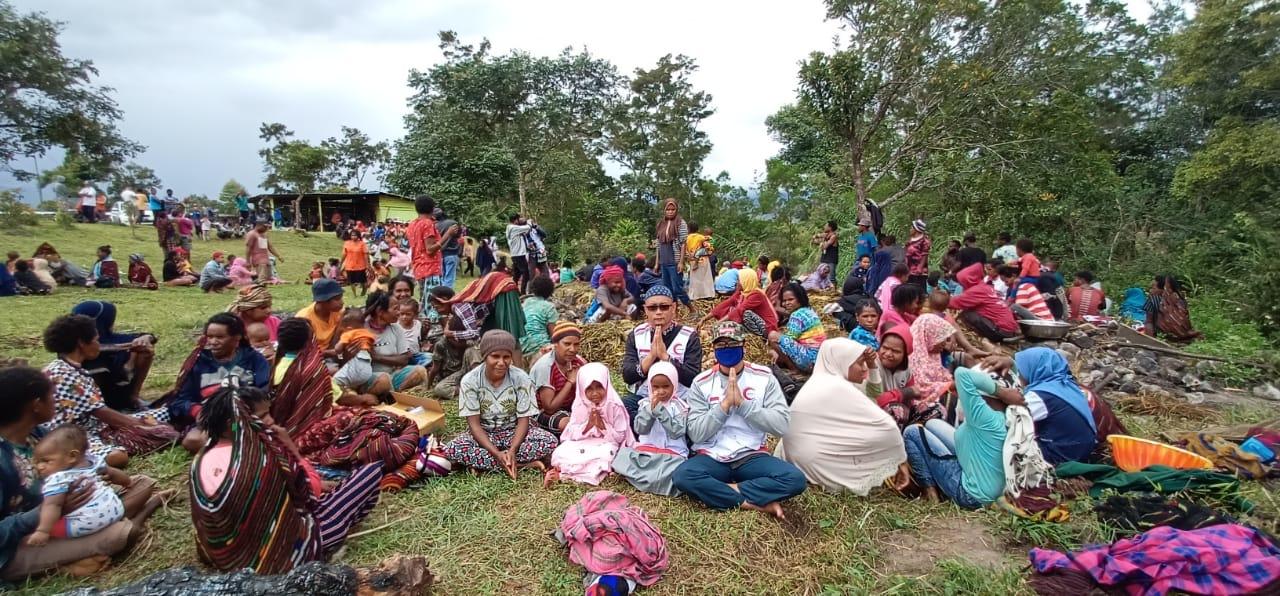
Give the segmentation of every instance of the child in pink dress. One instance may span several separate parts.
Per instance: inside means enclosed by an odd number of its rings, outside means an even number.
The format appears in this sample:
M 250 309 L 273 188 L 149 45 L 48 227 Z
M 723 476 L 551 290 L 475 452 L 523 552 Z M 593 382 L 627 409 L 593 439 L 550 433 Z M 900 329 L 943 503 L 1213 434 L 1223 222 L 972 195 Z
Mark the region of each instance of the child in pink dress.
M 589 363 L 579 369 L 575 386 L 575 396 L 569 422 L 561 435 L 561 443 L 551 455 L 552 470 L 547 473 L 548 484 L 558 478 L 565 478 L 581 483 L 597 485 L 610 473 L 613 460 L 620 448 L 633 446 L 635 442 L 626 408 L 612 385 L 607 367 L 599 363 Z

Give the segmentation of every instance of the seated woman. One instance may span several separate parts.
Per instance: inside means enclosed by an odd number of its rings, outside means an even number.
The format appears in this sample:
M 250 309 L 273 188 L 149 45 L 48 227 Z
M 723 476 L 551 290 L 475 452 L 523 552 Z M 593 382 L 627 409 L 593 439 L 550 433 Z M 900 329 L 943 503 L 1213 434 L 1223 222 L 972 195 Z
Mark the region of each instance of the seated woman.
M 898 325 L 909 326 L 913 324 L 922 311 L 926 295 L 924 288 L 914 284 L 900 284 L 893 289 L 888 306 L 882 310 L 879 330 L 882 331 Z
M 1092 272 L 1086 270 L 1078 272 L 1075 276 L 1073 286 L 1067 291 L 1068 301 L 1068 321 L 1075 322 L 1081 322 L 1087 317 L 1100 317 L 1105 304 L 1106 298 L 1101 286 L 1097 283 Z
M 255 280 L 256 273 L 250 270 L 246 260 L 241 257 L 235 257 L 231 262 L 227 275 L 231 280 L 231 287 L 240 288 L 252 285 L 257 282 Z
M 765 291 L 766 295 L 776 311 L 780 316 L 787 311 L 783 310 L 781 296 L 783 288 L 791 283 L 789 269 L 783 267 L 779 261 L 772 261 L 767 265 L 768 284 Z
M 965 413 L 965 421 L 955 428 L 941 420 L 931 420 L 923 425 L 914 424 L 906 428 L 903 438 L 908 460 L 916 483 L 923 487 L 927 498 L 936 502 L 941 491 L 958 506 L 969 509 L 976 509 L 987 505 L 999 498 L 1005 489 L 1003 450 L 1006 434 L 1005 405 L 1022 396 L 1015 390 L 999 387 L 991 376 L 980 370 L 961 368 L 954 374 L 961 407 Z
M 160 408 L 129 414 L 124 414 L 106 406 L 99 388 L 82 363 L 96 359 L 102 350 L 95 321 L 79 314 L 57 317 L 45 330 L 43 340 L 45 348 L 58 357 L 43 370 L 55 385 L 56 413 L 46 428 L 50 429 L 61 424 L 74 424 L 85 430 L 89 438 L 90 454 L 101 458 L 112 467 L 121 468 L 127 465 L 130 456 L 146 454 L 173 444 L 179 435 L 164 423 L 169 419 L 164 409 Z
M 832 273 L 833 265 L 829 263 L 820 263 L 816 269 L 808 275 L 804 277 L 801 284 L 804 289 L 809 290 L 820 291 L 829 289 L 833 286 L 832 279 Z
M 578 370 L 575 394 L 570 420 L 560 436 L 560 443 L 551 456 L 551 467 L 546 476 L 546 483 L 562 478 L 596 486 L 609 474 L 615 457 L 621 448 L 632 447 L 635 443 L 627 410 L 612 385 L 608 368 L 601 363 L 588 363 Z
M 909 365 L 913 382 L 913 388 L 917 395 L 916 399 L 923 404 L 932 404 L 941 403 L 948 413 L 954 412 L 954 404 L 946 403 L 946 398 L 953 386 L 952 375 L 943 360 L 958 348 L 957 338 L 960 334 L 958 329 L 948 322 L 940 314 L 931 314 L 920 315 L 911 326 L 912 341 L 914 349 L 909 358 Z
M 539 426 L 558 436 L 568 425 L 575 394 L 575 384 L 579 369 L 588 363 L 578 355 L 581 343 L 581 328 L 570 322 L 556 322 L 551 332 L 552 350 L 542 356 L 534 363 L 529 372 L 535 387 L 539 412 L 536 421 Z
M 448 300 L 451 315 L 448 319 L 443 336 L 456 342 L 474 342 L 479 340 L 484 332 L 493 329 L 502 329 L 518 340 L 524 335 L 525 320 L 519 298 L 519 289 L 507 272 L 494 271 L 470 283 L 461 291 Z M 522 355 L 517 354 L 516 365 L 522 365 Z
M 866 393 L 875 400 L 878 406 L 889 414 L 897 423 L 900 428 L 934 419 L 944 419 L 947 412 L 941 403 L 921 399 L 921 393 L 916 388 L 908 360 L 914 352 L 914 341 L 910 329 L 899 324 L 884 331 L 880 337 L 880 347 L 877 353 L 878 366 L 872 366 L 866 383 Z
M 130 485 L 120 495 L 126 518 L 94 534 L 80 538 L 60 539 L 39 547 L 26 545 L 26 538 L 37 528 L 42 498 L 37 472 L 32 458 L 36 440 L 41 434 L 41 426 L 53 421 L 55 414 L 54 383 L 37 369 L 26 367 L 0 368 L 0 386 L 6 390 L 0 393 L 0 579 L 11 582 L 21 582 L 30 576 L 57 569 L 76 576 L 92 574 L 103 568 L 112 556 L 122 553 L 140 536 L 150 515 L 161 505 L 161 498 L 153 495 L 154 481 L 144 476 L 134 476 Z M 64 513 L 76 510 L 90 501 L 95 489 L 91 482 L 69 489 L 63 508 Z
M 749 268 L 738 269 L 736 290 L 732 295 L 713 308 L 699 323 L 699 328 L 712 320 L 731 321 L 741 324 L 746 331 L 765 338 L 778 329 L 778 319 L 777 314 L 764 292 L 759 287 L 759 282 L 756 272 Z
M 156 336 L 150 333 L 134 334 L 117 333 L 113 328 L 118 313 L 114 303 L 102 301 L 85 301 L 72 308 L 71 314 L 86 316 L 94 320 L 101 348 L 97 357 L 82 363 L 83 369 L 91 376 L 101 392 L 107 407 L 120 411 L 135 411 L 143 408 L 139 395 L 153 363 L 155 355 Z
M 230 377 L 209 398 L 200 412 L 198 430 L 206 439 L 191 465 L 189 477 L 192 522 L 195 529 L 197 552 L 201 561 L 222 572 L 248 568 L 259 574 L 281 574 L 306 561 L 324 560 L 344 542 L 350 530 L 368 514 L 378 502 L 382 463 L 373 463 L 360 467 L 339 485 L 323 482 L 299 454 L 287 432 L 275 424 L 270 414 L 271 404 L 268 392 L 252 387 L 240 388 L 238 377 Z
M 875 405 L 857 386 L 866 380 L 869 365 L 875 362 L 876 353 L 871 348 L 845 338 L 834 338 L 823 343 L 812 375 L 792 402 L 790 427 L 773 454 L 795 465 L 803 472 L 809 481 L 833 492 L 848 491 L 863 497 L 874 487 L 882 485 L 886 479 L 893 478 L 895 487 L 904 489 L 910 478 L 900 431 L 893 418 Z
M 129 286 L 134 288 L 156 290 L 159 285 L 155 278 L 151 269 L 145 261 L 144 256 L 138 253 L 132 253 L 129 257 L 129 261 L 127 277 Z
M 384 291 L 375 291 L 368 294 L 364 310 L 365 316 L 365 328 L 377 335 L 370 353 L 374 375 L 387 375 L 390 379 L 390 386 L 392 391 L 402 391 L 416 386 L 424 382 L 427 376 L 426 367 L 410 364 L 413 355 L 404 335 L 397 327 L 398 313 L 392 304 L 390 294 Z
M 479 344 L 479 351 L 484 362 L 463 376 L 459 389 L 459 415 L 467 420 L 468 430 L 444 446 L 444 453 L 451 462 L 479 471 L 502 470 L 514 479 L 520 467 L 546 468 L 542 461 L 550 456 L 557 444 L 555 436 L 531 422 L 538 413 L 532 381 L 526 373 L 511 364 L 519 348 L 514 337 L 506 331 L 495 329 L 485 333 Z
M 199 276 L 191 272 L 187 272 L 183 271 L 183 264 L 187 261 L 180 250 L 176 249 L 167 254 L 162 266 L 162 278 L 164 285 L 175 287 L 183 287 L 195 285 L 199 282 Z M 190 268 L 189 262 L 186 268 Z
M 339 389 L 326 368 L 319 347 L 313 342 L 310 324 L 305 319 L 293 318 L 280 324 L 278 332 L 278 345 L 272 373 L 271 392 L 274 397 L 271 406 L 271 416 L 292 436 L 300 436 L 316 422 L 329 416 L 335 402 L 342 403 L 343 399 L 351 399 L 343 390 Z M 376 397 L 370 396 L 373 404 L 377 403 Z
M 1012 359 L 1005 357 L 993 357 L 984 361 L 984 367 L 989 366 L 998 373 L 1013 369 L 1022 385 L 1021 391 L 1013 390 L 1009 395 L 1018 395 L 1005 401 L 1012 405 L 1025 405 L 1031 413 L 1036 428 L 1036 440 L 1046 461 L 1054 465 L 1069 461 L 1086 462 L 1099 441 L 1096 407 L 1092 407 L 1085 391 L 1072 376 L 1066 359 L 1055 350 L 1045 347 L 1033 347 L 1018 352 Z
M 227 312 L 239 317 L 245 326 L 255 323 L 262 323 L 267 327 L 271 341 L 278 341 L 278 329 L 281 323 L 281 319 L 272 313 L 273 297 L 267 288 L 261 284 L 253 284 L 240 289 L 232 303 L 227 307 Z
M 1160 335 L 1176 342 L 1190 342 L 1203 337 L 1202 333 L 1194 329 L 1191 323 L 1187 302 L 1179 282 L 1172 275 L 1161 275 L 1156 277 L 1152 285 L 1148 299 L 1144 307 L 1146 318 L 1144 332 L 1153 337 Z
M 552 343 L 550 335 L 553 326 L 559 317 L 556 307 L 550 300 L 555 287 L 553 280 L 545 276 L 536 276 L 528 283 L 528 291 L 532 294 L 524 300 L 522 307 L 525 320 L 525 334 L 520 343 L 524 357 L 527 362 L 534 362 L 541 354 L 543 349 Z
M 777 358 L 778 365 L 791 370 L 807 373 L 813 370 L 820 346 L 827 338 L 820 316 L 811 308 L 807 293 L 800 284 L 792 283 L 782 290 L 782 303 L 784 310 L 790 313 L 786 327 L 779 331 L 775 331 L 769 334 L 768 340 Z
M 674 471 L 685 462 L 689 454 L 686 436 L 688 405 L 676 394 L 679 383 L 678 373 L 674 365 L 665 361 L 657 361 L 650 367 L 647 379 L 647 398 L 639 402 L 633 425 L 638 438 L 634 446 L 621 448 L 612 462 L 612 469 L 639 490 L 665 496 L 677 496 L 681 493 L 674 485 L 672 478 Z
M 271 374 L 270 365 L 261 354 L 247 343 L 242 319 L 228 313 L 218 313 L 207 321 L 201 341 L 180 367 L 175 387 L 166 401 L 171 424 L 178 429 L 188 428 L 197 419 L 205 399 L 221 388 L 222 381 L 228 377 L 237 377 L 243 387 L 268 388 Z M 183 446 L 193 453 L 205 440 L 197 428 L 184 439 Z
M 985 339 L 998 343 L 1019 335 L 1020 328 L 1015 318 L 1003 299 L 992 286 L 983 282 L 984 265 L 976 263 L 958 272 L 956 279 L 965 290 L 959 295 L 952 297 L 949 304 L 950 308 L 962 311 L 958 319 Z
M 727 296 L 731 295 L 736 291 L 738 282 L 739 270 L 737 269 L 729 268 L 718 275 L 715 279 L 713 285 L 713 289 L 718 296 Z

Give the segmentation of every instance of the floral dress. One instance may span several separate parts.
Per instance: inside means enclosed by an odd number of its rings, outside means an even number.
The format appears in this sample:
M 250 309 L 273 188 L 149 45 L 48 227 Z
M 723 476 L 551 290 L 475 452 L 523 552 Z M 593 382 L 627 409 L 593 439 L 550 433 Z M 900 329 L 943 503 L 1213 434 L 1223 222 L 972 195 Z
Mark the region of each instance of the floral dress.
M 826 339 L 826 334 L 820 318 L 811 307 L 803 307 L 790 314 L 787 325 L 783 330 L 778 342 L 779 349 L 798 367 L 807 371 L 812 369 L 816 360 L 820 344 Z
M 174 443 L 179 437 L 177 431 L 166 424 L 169 420 L 168 412 L 163 407 L 131 414 L 148 426 L 127 429 L 110 427 L 99 420 L 92 414 L 106 406 L 99 388 L 83 368 L 61 359 L 56 359 L 43 370 L 54 384 L 55 414 L 52 420 L 41 427 L 48 431 L 62 424 L 73 424 L 86 431 L 89 441 L 89 455 L 104 457 L 114 450 L 124 450 L 131 456 L 145 454 Z
M 499 450 L 510 449 L 519 418 L 534 418 L 538 413 L 533 383 L 527 372 L 511 367 L 501 385 L 495 388 L 485 377 L 486 366 L 482 365 L 474 368 L 463 377 L 459 385 L 458 415 L 463 418 L 478 414 L 483 432 L 487 433 L 490 442 Z M 465 432 L 444 446 L 444 454 L 450 461 L 477 470 L 497 470 L 502 466 L 477 442 L 470 432 Z M 523 464 L 544 459 L 551 455 L 558 443 L 554 435 L 538 426 L 531 419 L 526 437 L 517 450 L 515 456 L 517 463 Z

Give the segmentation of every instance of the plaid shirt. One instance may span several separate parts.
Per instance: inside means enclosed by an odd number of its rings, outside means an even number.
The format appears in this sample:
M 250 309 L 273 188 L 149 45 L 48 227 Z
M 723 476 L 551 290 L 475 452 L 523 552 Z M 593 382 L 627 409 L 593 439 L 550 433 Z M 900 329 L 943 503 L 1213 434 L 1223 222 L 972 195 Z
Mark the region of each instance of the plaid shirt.
M 471 341 L 478 340 L 481 335 L 481 327 L 484 319 L 489 315 L 490 310 L 487 304 L 464 303 L 466 302 L 453 305 L 453 315 L 463 328 L 454 332 L 454 339 L 461 341 Z
M 1280 548 L 1258 530 L 1237 524 L 1223 524 L 1186 532 L 1163 525 L 1137 536 L 1072 554 L 1036 548 L 1030 551 L 1030 560 L 1037 573 L 1046 574 L 1058 569 L 1074 569 L 1087 573 L 1102 586 L 1122 588 L 1127 593 L 1136 596 L 1162 595 L 1174 591 L 1196 594 L 1251 594 L 1280 579 Z
M 54 385 L 55 416 L 42 426 L 46 429 L 52 429 L 59 425 L 68 423 L 77 425 L 91 433 L 97 431 L 101 424 L 92 414 L 105 406 L 101 392 L 91 377 L 81 367 L 58 358 L 45 367 L 44 372 Z

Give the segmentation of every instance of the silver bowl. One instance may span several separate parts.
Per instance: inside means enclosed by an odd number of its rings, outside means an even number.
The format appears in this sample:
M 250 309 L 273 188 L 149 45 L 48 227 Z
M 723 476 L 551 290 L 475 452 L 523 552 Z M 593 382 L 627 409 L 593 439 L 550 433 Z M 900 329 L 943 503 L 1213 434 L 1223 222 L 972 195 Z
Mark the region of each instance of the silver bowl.
M 1065 322 L 1057 321 L 1029 320 L 1020 320 L 1019 323 L 1024 337 L 1032 339 L 1053 340 L 1058 340 L 1064 338 L 1071 329 L 1071 325 Z

